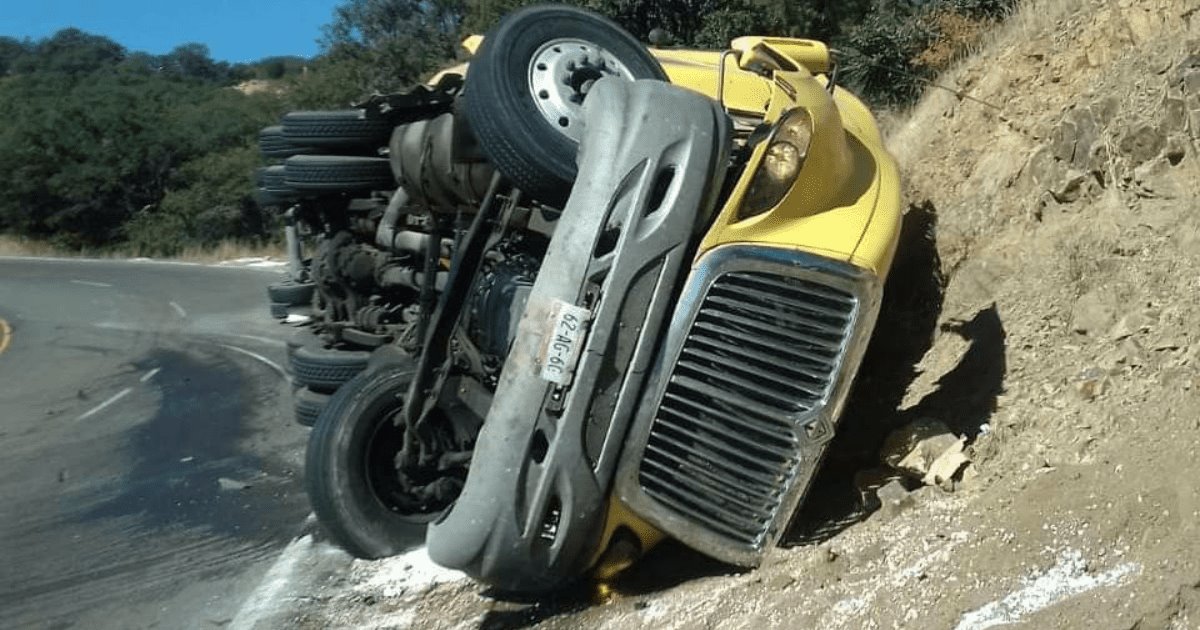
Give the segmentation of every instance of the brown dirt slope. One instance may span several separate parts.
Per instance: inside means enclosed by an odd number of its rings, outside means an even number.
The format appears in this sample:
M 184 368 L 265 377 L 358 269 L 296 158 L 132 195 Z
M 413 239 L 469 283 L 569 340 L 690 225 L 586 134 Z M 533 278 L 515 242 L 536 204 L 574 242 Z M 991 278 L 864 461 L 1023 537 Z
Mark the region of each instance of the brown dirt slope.
M 1031 0 L 973 55 L 940 80 L 988 105 L 935 89 L 890 135 L 907 179 L 910 233 L 935 235 L 936 250 L 905 242 L 897 273 L 927 273 L 945 283 L 918 295 L 902 279 L 892 283 L 889 308 L 840 441 L 875 422 L 884 427 L 918 417 L 935 417 L 969 438 L 972 472 L 950 492 L 929 486 L 849 527 L 829 522 L 821 542 L 778 551 L 759 571 L 736 574 L 680 550 L 665 550 L 621 584 L 609 604 L 588 607 L 580 600 L 521 607 L 492 600 L 468 582 L 449 582 L 398 597 L 350 580 L 351 589 L 316 594 L 317 605 L 294 620 L 300 625 L 456 627 L 748 628 L 1195 628 L 1200 626 L 1200 214 L 1200 0 Z

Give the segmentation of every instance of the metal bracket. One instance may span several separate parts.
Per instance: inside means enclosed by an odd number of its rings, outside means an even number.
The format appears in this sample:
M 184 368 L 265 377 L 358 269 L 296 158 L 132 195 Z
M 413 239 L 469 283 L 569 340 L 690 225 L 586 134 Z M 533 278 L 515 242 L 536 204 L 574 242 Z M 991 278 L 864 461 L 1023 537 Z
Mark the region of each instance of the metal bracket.
M 367 118 L 387 118 L 397 125 L 432 117 L 450 111 L 464 84 L 464 77 L 453 74 L 445 74 L 435 86 L 418 85 L 406 92 L 393 94 L 375 94 L 363 102 L 354 105 L 364 110 Z

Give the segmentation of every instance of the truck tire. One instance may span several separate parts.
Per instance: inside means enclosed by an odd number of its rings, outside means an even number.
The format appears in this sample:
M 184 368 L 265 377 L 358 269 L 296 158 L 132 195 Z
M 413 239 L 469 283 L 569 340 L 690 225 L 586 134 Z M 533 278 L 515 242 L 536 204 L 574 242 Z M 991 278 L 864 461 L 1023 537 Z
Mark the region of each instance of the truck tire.
M 282 282 L 269 284 L 267 288 L 268 297 L 271 302 L 287 304 L 293 306 L 310 305 L 315 289 L 315 283 L 300 283 L 292 281 Z
M 263 128 L 259 133 L 258 142 L 261 156 L 270 159 L 277 159 L 315 152 L 312 148 L 295 145 L 286 139 L 281 125 L 276 125 Z
M 286 170 L 283 165 L 274 165 L 257 168 L 256 172 L 256 179 L 258 186 L 270 190 L 283 190 L 287 188 L 284 183 Z
M 321 412 L 327 405 L 331 397 L 329 394 L 317 392 L 305 387 L 295 389 L 293 393 L 294 416 L 297 423 L 303 426 L 313 427 Z
M 284 208 L 289 207 L 296 203 L 301 197 L 293 191 L 280 191 L 258 187 L 255 193 L 255 201 L 258 206 L 262 208 Z
M 356 376 L 365 369 L 370 353 L 366 351 L 328 348 L 315 344 L 306 344 L 289 353 L 290 366 L 294 383 L 321 393 L 331 393 Z
M 367 118 L 364 109 L 347 109 L 326 111 L 297 111 L 284 114 L 281 123 L 282 137 L 290 144 L 332 150 L 372 150 L 387 144 L 394 124 L 387 120 Z
M 644 46 L 609 19 L 579 8 L 560 5 L 539 5 L 508 13 L 487 35 L 468 68 L 464 94 L 467 117 L 485 155 L 514 185 L 542 202 L 559 205 L 566 199 L 577 172 L 576 155 L 583 124 L 582 103 L 592 82 L 607 75 L 630 80 L 647 79 L 668 80 L 663 68 Z
M 403 431 L 390 421 L 401 405 L 415 371 L 412 362 L 404 365 L 392 365 L 363 373 L 348 383 L 333 396 L 318 418 L 309 439 L 306 453 L 305 482 L 312 507 L 323 529 L 335 543 L 357 557 L 378 558 L 394 555 L 419 542 L 425 526 L 438 512 L 413 511 L 398 483 L 394 459 Z
M 284 164 L 285 172 L 284 184 L 288 187 L 299 191 L 320 192 L 350 192 L 374 190 L 390 190 L 396 187 L 389 160 L 384 158 L 352 156 L 308 155 L 289 157 Z

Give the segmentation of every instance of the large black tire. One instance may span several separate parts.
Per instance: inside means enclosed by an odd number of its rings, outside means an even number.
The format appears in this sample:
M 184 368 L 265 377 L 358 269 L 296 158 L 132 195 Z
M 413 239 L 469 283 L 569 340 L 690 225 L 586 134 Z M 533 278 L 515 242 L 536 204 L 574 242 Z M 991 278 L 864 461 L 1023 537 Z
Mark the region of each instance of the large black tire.
M 315 289 L 315 283 L 300 283 L 292 281 L 281 282 L 269 284 L 267 288 L 268 297 L 271 302 L 288 304 L 293 306 L 310 305 L 312 300 Z
M 293 394 L 294 416 L 297 423 L 303 426 L 313 427 L 321 412 L 329 403 L 331 395 L 313 391 L 305 386 L 294 390 Z
M 309 147 L 298 146 L 287 140 L 284 136 L 282 125 L 276 125 L 263 128 L 259 133 L 258 141 L 260 153 L 264 158 L 277 159 L 317 152 Z
M 292 205 L 302 197 L 299 191 L 287 186 L 285 182 L 286 173 L 283 165 L 273 165 L 259 168 L 256 173 L 256 178 L 258 185 L 256 192 L 256 201 L 260 207 L 286 207 Z
M 566 199 L 577 172 L 576 155 L 579 141 L 566 135 L 559 125 L 552 124 L 539 108 L 532 86 L 531 63 L 549 41 L 563 39 L 582 40 L 603 49 L 623 65 L 631 75 L 623 78 L 668 80 L 665 71 L 644 46 L 612 21 L 585 10 L 564 5 L 543 5 L 525 8 L 509 14 L 489 32 L 469 66 L 464 96 L 468 119 L 482 149 L 494 165 L 518 187 L 540 201 L 558 205 Z M 568 126 L 574 122 L 563 116 L 558 124 Z
M 409 362 L 364 373 L 348 383 L 334 395 L 317 420 L 308 442 L 305 477 L 310 502 L 319 522 L 333 541 L 354 555 L 363 558 L 379 558 L 393 555 L 422 542 L 424 527 L 437 513 L 406 513 L 391 479 L 396 477 L 394 455 L 399 446 L 403 431 L 392 424 L 391 418 L 399 410 L 414 373 L 414 365 Z
M 301 346 L 289 353 L 290 367 L 295 385 L 307 386 L 317 392 L 331 393 L 337 390 L 364 370 L 370 355 L 369 351 L 345 350 L 324 347 L 314 343 Z
M 286 171 L 283 165 L 270 165 L 272 166 L 259 167 L 256 172 L 256 179 L 258 186 L 270 190 L 283 190 L 287 189 L 285 182 Z
M 288 158 L 285 163 L 285 186 L 301 191 L 322 192 L 346 192 L 395 189 L 396 185 L 389 160 L 384 158 L 349 156 L 313 156 L 304 155 Z
M 294 145 L 336 150 L 370 150 L 386 145 L 390 138 L 393 124 L 387 120 L 366 118 L 365 110 L 359 109 L 326 111 L 298 111 L 285 114 L 282 119 L 282 133 L 285 140 Z
M 295 204 L 300 198 L 298 194 L 294 192 L 285 192 L 267 189 L 260 187 L 255 191 L 255 200 L 258 206 L 262 208 L 286 208 Z

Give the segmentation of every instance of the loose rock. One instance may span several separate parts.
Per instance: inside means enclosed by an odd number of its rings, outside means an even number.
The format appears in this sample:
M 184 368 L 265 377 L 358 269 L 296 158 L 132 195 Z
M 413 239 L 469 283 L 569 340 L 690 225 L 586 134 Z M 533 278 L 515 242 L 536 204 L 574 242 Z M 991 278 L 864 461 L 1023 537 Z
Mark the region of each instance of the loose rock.
M 1079 297 L 1074 306 L 1072 313 L 1072 327 L 1073 331 L 1085 334 L 1092 334 L 1109 330 L 1116 318 L 1116 309 L 1112 297 L 1106 293 L 1095 291 L 1091 291 Z
M 945 489 L 952 489 L 951 481 L 970 460 L 964 452 L 965 438 L 954 435 L 945 424 L 937 420 L 920 419 L 893 432 L 886 440 L 881 455 L 883 462 L 902 473 L 927 485 L 936 485 Z
M 880 503 L 880 512 L 890 518 L 915 505 L 915 500 L 905 487 L 898 481 L 892 481 L 877 489 L 876 494 Z
M 226 491 L 246 490 L 252 487 L 249 483 L 225 477 L 222 477 L 217 480 L 221 490 Z
M 1079 374 L 1074 383 L 1075 388 L 1077 392 L 1084 400 L 1089 401 L 1093 400 L 1104 393 L 1107 388 L 1108 382 L 1107 372 L 1099 367 L 1092 367 L 1086 369 Z

